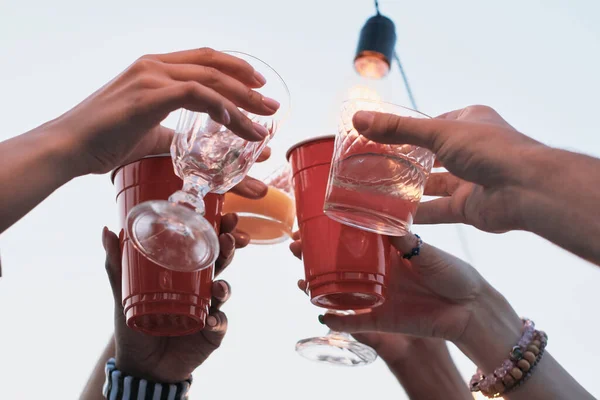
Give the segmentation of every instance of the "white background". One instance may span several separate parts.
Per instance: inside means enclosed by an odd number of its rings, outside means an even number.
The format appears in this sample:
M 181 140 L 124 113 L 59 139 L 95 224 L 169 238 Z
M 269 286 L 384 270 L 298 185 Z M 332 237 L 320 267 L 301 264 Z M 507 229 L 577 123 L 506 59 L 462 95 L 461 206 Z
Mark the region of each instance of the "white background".
M 351 66 L 359 30 L 374 9 L 370 0 L 237 1 L 32 1 L 0 0 L 0 140 L 20 134 L 66 111 L 143 55 L 206 46 L 247 51 L 271 63 L 288 82 L 293 98 L 292 118 L 273 142 L 274 157 L 281 163 L 288 146 L 306 137 L 334 133 L 339 98 L 356 80 Z M 598 117 L 600 85 L 600 3 L 592 0 L 408 1 L 381 1 L 381 11 L 396 20 L 399 50 L 421 109 L 430 115 L 477 103 L 490 104 L 518 129 L 546 143 L 600 156 Z M 103 225 L 117 230 L 114 192 L 108 176 L 94 176 L 77 179 L 62 188 L 0 237 L 4 278 L 0 282 L 0 399 L 76 399 L 112 330 L 112 300 L 104 269 L 104 256 L 100 238 Z M 225 276 L 233 286 L 234 295 L 226 307 L 231 327 L 223 346 L 197 371 L 193 398 L 216 398 L 360 399 L 375 395 L 403 398 L 403 391 L 381 361 L 365 368 L 335 368 L 307 362 L 294 353 L 295 340 L 324 333 L 317 321 L 318 310 L 295 288 L 303 266 L 287 252 L 287 244 L 274 247 L 254 247 L 241 251 Z M 549 350 L 593 395 L 600 396 L 597 378 L 600 347 L 596 338 L 600 325 L 600 270 L 525 232 L 496 236 L 464 228 L 473 263 L 491 283 L 507 296 L 520 314 L 533 318 L 550 336 Z M 415 227 L 428 242 L 465 258 L 454 226 Z M 397 67 L 386 82 L 394 102 L 408 104 Z M 475 367 L 454 350 L 461 371 L 467 380 Z

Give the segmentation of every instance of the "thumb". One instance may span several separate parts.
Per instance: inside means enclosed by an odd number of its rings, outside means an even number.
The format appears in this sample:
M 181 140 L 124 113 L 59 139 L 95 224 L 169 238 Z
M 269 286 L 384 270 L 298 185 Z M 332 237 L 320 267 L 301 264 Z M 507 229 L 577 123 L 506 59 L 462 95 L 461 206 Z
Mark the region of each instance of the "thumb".
M 121 305 L 122 286 L 121 277 L 121 253 L 119 240 L 116 234 L 104 227 L 102 234 L 102 242 L 106 253 L 105 266 L 113 294 L 116 305 Z
M 414 145 L 426 148 L 434 152 L 438 151 L 449 134 L 449 130 L 457 121 L 438 119 L 403 117 L 391 114 L 366 111 L 360 111 L 354 114 L 353 121 L 354 128 L 362 135 L 373 141 L 386 144 L 407 144 Z

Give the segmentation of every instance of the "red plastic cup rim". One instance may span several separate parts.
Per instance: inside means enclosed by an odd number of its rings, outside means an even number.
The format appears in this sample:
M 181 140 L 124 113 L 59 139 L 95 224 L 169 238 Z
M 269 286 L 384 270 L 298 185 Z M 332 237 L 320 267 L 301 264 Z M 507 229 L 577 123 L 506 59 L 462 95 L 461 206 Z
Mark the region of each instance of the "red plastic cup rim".
M 112 171 L 110 176 L 111 180 L 111 181 L 114 185 L 114 179 L 118 171 L 122 168 L 126 166 L 145 159 L 152 158 L 156 158 L 171 157 L 171 153 L 161 153 L 163 154 L 159 154 L 146 156 L 138 160 L 133 161 L 126 164 L 121 165 L 117 167 Z
M 286 155 L 286 160 L 290 161 L 289 160 L 291 153 L 297 148 L 309 143 L 314 142 L 332 139 L 335 139 L 336 135 L 321 135 L 323 136 L 318 136 L 311 138 L 303 140 L 293 145 L 287 150 Z

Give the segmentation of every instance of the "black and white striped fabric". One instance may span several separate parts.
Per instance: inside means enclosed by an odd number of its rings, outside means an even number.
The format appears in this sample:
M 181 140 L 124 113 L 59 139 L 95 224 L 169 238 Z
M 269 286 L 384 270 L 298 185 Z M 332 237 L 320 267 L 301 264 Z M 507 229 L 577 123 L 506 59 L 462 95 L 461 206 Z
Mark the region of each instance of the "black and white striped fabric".
M 191 376 L 188 380 L 174 384 L 163 384 L 154 382 L 125 375 L 116 369 L 116 362 L 114 358 L 108 360 L 105 369 L 106 375 L 106 379 L 103 391 L 104 397 L 108 400 L 187 400 L 189 391 L 192 381 Z

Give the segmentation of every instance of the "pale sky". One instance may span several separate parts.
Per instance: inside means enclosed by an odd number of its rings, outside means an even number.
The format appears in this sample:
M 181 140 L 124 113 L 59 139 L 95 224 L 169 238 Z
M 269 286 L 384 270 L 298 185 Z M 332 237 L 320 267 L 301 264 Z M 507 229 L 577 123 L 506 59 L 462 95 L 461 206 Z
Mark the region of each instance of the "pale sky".
M 0 0 L 0 106 L 3 124 L 0 140 L 15 136 L 65 112 L 146 53 L 159 53 L 204 46 L 244 51 L 269 62 L 285 79 L 292 94 L 292 116 L 272 143 L 274 167 L 283 162 L 286 148 L 301 139 L 336 132 L 336 115 L 343 92 L 358 82 L 351 65 L 360 27 L 374 12 L 371 0 L 229 1 L 32 1 Z M 422 112 L 432 115 L 476 103 L 494 106 L 515 128 L 546 143 L 600 156 L 600 143 L 597 118 L 600 88 L 600 2 L 592 0 L 507 0 L 500 2 L 466 0 L 389 1 L 380 1 L 381 11 L 396 21 L 398 49 Z M 112 299 L 104 268 L 104 255 L 100 238 L 103 225 L 118 230 L 114 191 L 108 176 L 91 176 L 70 182 L 0 237 L 4 277 L 0 281 L 0 399 L 60 399 L 54 388 L 63 384 L 67 399 L 77 397 L 112 330 Z M 303 268 L 283 244 L 275 247 L 251 247 L 240 251 L 224 277 L 233 285 L 233 296 L 226 306 L 231 328 L 222 346 L 196 373 L 192 398 L 219 398 L 358 399 L 379 395 L 405 399 L 404 393 L 381 360 L 365 368 L 339 368 L 311 363 L 294 354 L 296 340 L 326 333 L 316 316 L 320 313 L 295 286 Z M 600 396 L 597 378 L 600 346 L 595 338 L 600 327 L 600 269 L 595 267 L 528 233 L 493 235 L 464 228 L 474 266 L 506 296 L 520 314 L 531 318 L 550 335 L 548 350 L 595 396 Z M 418 227 L 414 229 L 428 242 L 464 258 L 454 226 Z M 395 103 L 409 105 L 396 65 L 382 94 Z M 474 366 L 456 350 L 452 352 L 466 381 L 474 371 Z M 266 175 L 267 165 L 257 174 Z

